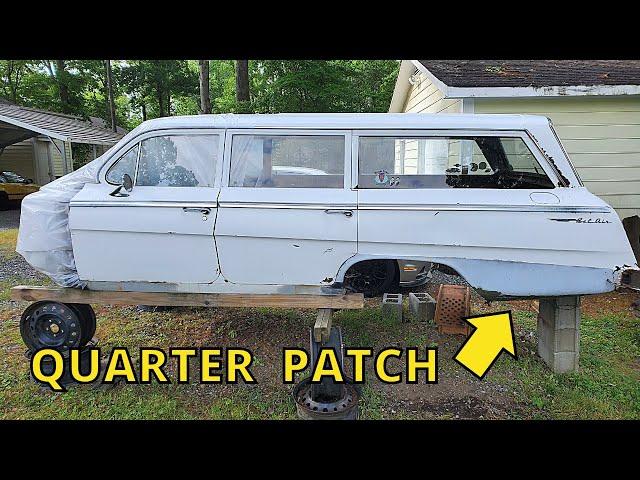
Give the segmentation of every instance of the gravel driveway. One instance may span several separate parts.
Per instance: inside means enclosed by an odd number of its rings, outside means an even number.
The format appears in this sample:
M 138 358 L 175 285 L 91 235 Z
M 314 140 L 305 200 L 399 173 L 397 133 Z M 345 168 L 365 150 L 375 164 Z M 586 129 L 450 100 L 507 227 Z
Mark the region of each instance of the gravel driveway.
M 19 208 L 14 208 L 4 211 L 0 211 L 0 230 L 10 229 L 19 227 L 20 216 L 20 212 Z
M 46 278 L 45 276 L 34 269 L 18 254 L 5 257 L 4 254 L 0 254 L 0 281 L 10 280 L 15 281 L 19 279 L 25 279 L 41 281 Z M 20 210 L 17 208 L 5 211 L 0 211 L 0 231 L 19 227 Z

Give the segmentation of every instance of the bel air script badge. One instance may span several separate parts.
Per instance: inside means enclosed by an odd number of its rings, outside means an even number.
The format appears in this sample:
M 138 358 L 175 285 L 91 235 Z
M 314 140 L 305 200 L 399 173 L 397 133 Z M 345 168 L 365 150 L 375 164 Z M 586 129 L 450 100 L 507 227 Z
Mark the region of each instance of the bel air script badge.
M 612 223 L 608 220 L 599 218 L 592 219 L 594 218 L 585 219 L 579 216 L 579 218 L 559 219 L 551 219 L 552 221 L 563 222 L 572 222 L 580 224 L 605 224 Z

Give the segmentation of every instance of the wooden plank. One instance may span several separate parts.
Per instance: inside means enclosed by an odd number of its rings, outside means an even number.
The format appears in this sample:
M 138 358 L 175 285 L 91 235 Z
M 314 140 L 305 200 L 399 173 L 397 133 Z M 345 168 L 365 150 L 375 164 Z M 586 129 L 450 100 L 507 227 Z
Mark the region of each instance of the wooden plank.
M 322 308 L 318 310 L 318 316 L 313 328 L 314 335 L 314 339 L 316 342 L 323 343 L 327 342 L 329 340 L 332 323 L 332 309 L 328 308 Z
M 65 303 L 75 303 L 121 305 L 180 306 L 235 307 L 270 307 L 324 309 L 359 309 L 364 307 L 363 294 L 323 295 L 288 294 L 192 293 L 146 292 L 98 291 L 67 288 L 55 288 L 43 286 L 20 286 L 11 288 L 11 296 L 13 300 L 33 301 L 50 300 Z

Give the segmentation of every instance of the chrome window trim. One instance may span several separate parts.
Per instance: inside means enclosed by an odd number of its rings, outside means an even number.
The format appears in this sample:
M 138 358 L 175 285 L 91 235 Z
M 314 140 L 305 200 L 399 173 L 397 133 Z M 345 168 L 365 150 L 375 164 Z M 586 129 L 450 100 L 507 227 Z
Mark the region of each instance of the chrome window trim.
M 353 204 L 286 203 L 268 202 L 215 202 L 191 202 L 149 201 L 114 203 L 107 201 L 72 201 L 70 205 L 74 207 L 139 207 L 180 208 L 184 207 L 227 208 L 289 209 L 309 209 L 314 210 L 337 209 L 369 210 L 441 211 L 477 211 L 528 212 L 579 213 L 596 213 L 607 214 L 612 212 L 611 207 L 585 206 L 514 205 L 484 205 L 480 204 L 458 205 L 430 205 L 382 204 L 370 203 L 357 205 Z
M 122 185 L 111 182 L 107 179 L 110 171 L 134 148 L 137 148 L 133 182 L 134 186 L 136 184 L 138 167 L 141 147 L 141 142 L 139 142 L 134 146 L 129 149 L 114 162 L 110 166 L 105 173 L 105 182 L 110 185 L 117 186 Z

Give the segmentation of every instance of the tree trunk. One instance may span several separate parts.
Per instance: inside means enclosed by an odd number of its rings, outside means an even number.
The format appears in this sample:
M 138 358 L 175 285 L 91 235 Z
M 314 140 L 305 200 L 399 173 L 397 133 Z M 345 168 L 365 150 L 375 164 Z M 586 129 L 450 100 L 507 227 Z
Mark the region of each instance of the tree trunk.
M 164 99 L 162 86 L 158 83 L 157 82 L 156 89 L 156 93 L 158 102 L 159 110 L 159 117 L 163 117 L 165 116 L 164 105 Z
M 71 113 L 71 107 L 69 94 L 69 90 L 66 75 L 67 77 L 66 66 L 64 60 L 56 60 L 56 70 L 57 78 L 59 89 L 59 95 L 62 106 L 63 113 Z
M 110 60 L 105 60 L 106 74 L 107 93 L 108 103 L 108 107 L 111 123 L 111 127 L 113 132 L 117 132 L 116 114 L 113 83 L 112 73 Z
M 142 120 L 145 121 L 147 120 L 147 114 L 146 105 L 144 102 L 142 105 Z
M 248 64 L 248 60 L 236 60 L 236 100 L 239 102 L 248 102 L 250 99 L 249 85 Z
M 210 114 L 211 112 L 210 87 L 209 84 L 210 83 L 209 64 L 209 60 L 199 60 L 199 72 L 200 94 L 200 106 L 201 114 Z

